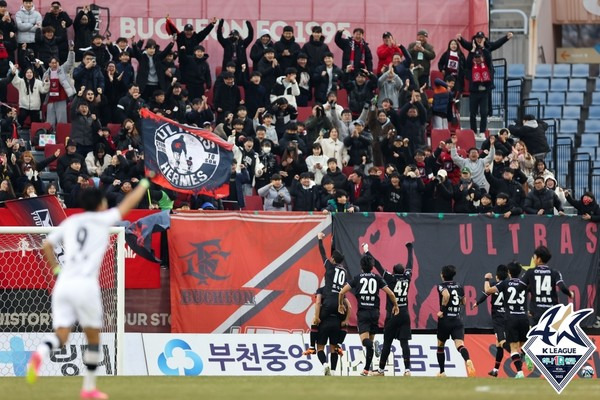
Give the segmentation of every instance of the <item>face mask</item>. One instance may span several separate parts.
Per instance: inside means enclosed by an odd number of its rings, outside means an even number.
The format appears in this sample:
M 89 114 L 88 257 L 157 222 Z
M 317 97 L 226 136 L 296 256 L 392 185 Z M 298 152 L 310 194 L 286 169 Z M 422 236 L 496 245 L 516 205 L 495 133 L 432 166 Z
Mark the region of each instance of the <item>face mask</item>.
M 269 147 L 264 147 L 262 148 L 263 152 L 263 153 L 268 154 L 271 152 L 271 148 Z

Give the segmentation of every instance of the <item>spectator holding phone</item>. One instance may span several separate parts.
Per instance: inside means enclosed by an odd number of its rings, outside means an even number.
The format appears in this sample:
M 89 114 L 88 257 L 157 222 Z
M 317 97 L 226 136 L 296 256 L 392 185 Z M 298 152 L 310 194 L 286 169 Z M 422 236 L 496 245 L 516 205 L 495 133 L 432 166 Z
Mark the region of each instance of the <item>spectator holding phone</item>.
M 29 117 L 31 122 L 41 122 L 41 110 L 42 102 L 41 95 L 48 92 L 50 84 L 49 79 L 43 82 L 40 80 L 35 78 L 33 69 L 29 68 L 25 69 L 24 78 L 21 78 L 18 73 L 18 66 L 13 64 L 12 69 L 13 78 L 12 83 L 19 92 L 19 108 L 18 121 L 20 125 L 23 125 L 27 117 Z

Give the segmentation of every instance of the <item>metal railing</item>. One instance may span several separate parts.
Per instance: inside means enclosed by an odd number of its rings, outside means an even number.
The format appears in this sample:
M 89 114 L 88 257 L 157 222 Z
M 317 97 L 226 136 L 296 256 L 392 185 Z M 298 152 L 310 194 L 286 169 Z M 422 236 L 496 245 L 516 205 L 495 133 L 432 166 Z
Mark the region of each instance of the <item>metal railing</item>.
M 520 16 L 523 20 L 523 28 L 518 27 L 510 28 L 490 28 L 490 32 L 511 32 L 522 33 L 526 36 L 528 34 L 529 18 L 524 11 L 517 9 L 494 9 L 490 11 L 490 21 L 492 21 L 491 14 L 516 14 Z
M 592 162 L 591 155 L 588 153 L 574 153 L 570 162 L 569 163 L 569 172 L 568 176 L 571 184 L 568 186 L 572 188 L 573 196 L 579 196 L 586 191 L 591 190 L 592 184 L 591 176 Z
M 494 73 L 494 88 L 492 91 L 492 103 L 490 107 L 493 115 L 502 117 L 506 126 L 513 120 L 519 117 L 515 113 L 510 111 L 512 106 L 518 107 L 521 102 L 524 80 L 523 78 L 508 78 L 508 65 L 505 58 L 493 59 Z
M 553 164 L 555 172 L 555 176 L 558 182 L 559 186 L 564 188 L 573 186 L 567 186 L 568 180 L 569 167 L 568 163 L 572 156 L 573 152 L 573 140 L 569 137 L 565 137 L 555 136 L 552 151 Z

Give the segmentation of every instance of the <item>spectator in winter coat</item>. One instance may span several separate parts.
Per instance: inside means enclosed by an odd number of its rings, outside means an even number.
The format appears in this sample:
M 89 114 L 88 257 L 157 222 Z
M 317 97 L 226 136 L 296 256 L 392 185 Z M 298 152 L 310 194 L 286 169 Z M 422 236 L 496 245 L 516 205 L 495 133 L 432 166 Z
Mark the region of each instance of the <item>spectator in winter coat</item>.
M 454 213 L 475 213 L 476 209 L 474 203 L 481 198 L 482 193 L 478 185 L 474 181 L 471 176 L 471 170 L 467 167 L 463 167 L 461 170 L 461 177 L 459 183 L 455 185 L 453 189 L 454 199 Z
M 384 42 L 378 47 L 376 51 L 378 58 L 378 64 L 376 70 L 374 71 L 376 75 L 382 74 L 387 66 L 392 63 L 393 56 L 396 54 L 401 54 L 401 51 L 396 42 L 393 36 L 390 32 L 384 32 L 382 37 Z
M 235 85 L 234 76 L 231 72 L 224 72 L 222 75 L 225 83 L 215 87 L 213 102 L 213 105 L 217 112 L 217 122 L 222 122 L 227 112 L 232 112 L 236 110 L 240 103 L 241 99 L 240 91 L 237 85 Z
M 365 127 L 364 121 L 358 120 L 353 122 L 354 128 L 352 134 L 344 139 L 344 145 L 348 150 L 349 157 L 348 166 L 360 166 L 363 162 L 363 157 L 368 156 L 372 140 L 368 138 L 364 131 Z M 360 206 L 362 210 L 366 211 L 364 206 L 358 203 L 354 199 L 350 198 L 352 202 Z
M 581 197 L 579 201 L 572 198 L 570 191 L 566 191 L 566 199 L 570 205 L 572 205 L 577 211 L 577 215 L 580 215 L 584 220 L 594 222 L 600 222 L 600 207 L 596 201 L 594 194 L 591 192 L 585 192 Z
M 298 54 L 295 66 L 294 67 L 297 71 L 297 78 L 300 91 L 300 95 L 296 97 L 296 102 L 299 107 L 304 107 L 308 106 L 308 102 L 312 99 L 312 80 L 311 82 L 312 74 L 308 68 L 307 61 L 307 55 L 302 52 Z
M 436 78 L 433 85 L 434 93 L 432 106 L 433 116 L 432 121 L 433 129 L 448 129 L 449 122 L 453 122 L 453 117 L 452 106 L 455 96 L 454 92 L 455 82 L 454 76 L 449 75 L 443 80 Z
M 306 42 L 302 48 L 302 53 L 307 55 L 309 73 L 314 74 L 316 67 L 317 67 L 323 64 L 325 54 L 330 52 L 328 45 L 324 43 L 325 38 L 323 35 L 321 26 L 316 25 L 311 28 L 311 35 L 308 42 Z
M 76 16 L 73 24 L 74 30 L 74 43 L 76 54 L 76 61 L 81 61 L 86 50 L 91 46 L 96 24 L 96 19 L 93 13 L 87 5 L 80 10 Z
M 323 65 L 317 66 L 314 71 L 312 81 L 315 88 L 315 100 L 322 104 L 327 102 L 327 94 L 333 91 L 336 92 L 342 87 L 341 83 L 344 78 L 344 74 L 342 70 L 333 63 L 333 53 L 325 53 L 323 60 Z
M 106 168 L 111 165 L 112 157 L 106 153 L 106 150 L 103 144 L 99 143 L 95 145 L 95 146 L 93 151 L 88 153 L 85 159 L 86 167 L 88 172 L 92 178 L 97 178 L 99 183 L 99 178 L 103 173 Z
M 296 78 L 297 72 L 295 68 L 290 67 L 285 70 L 285 76 L 281 76 L 277 78 L 274 86 L 271 92 L 270 99 L 271 103 L 282 97 L 286 99 L 291 106 L 297 108 L 296 97 L 300 95 L 300 90 Z
M 274 46 L 269 29 L 263 29 L 258 33 L 258 38 L 255 42 L 251 48 L 250 53 L 250 57 L 253 63 L 253 69 L 257 70 L 258 63 L 263 56 L 266 48 L 274 48 Z
M 399 119 L 400 131 L 403 137 L 409 139 L 411 152 L 415 153 L 416 147 L 424 144 L 425 125 L 427 120 L 427 112 L 421 101 L 418 100 L 416 95 L 414 95 L 412 100 L 406 104 L 398 111 Z
M 249 115 L 254 115 L 258 109 L 265 108 L 270 105 L 269 94 L 262 83 L 262 74 L 258 71 L 253 71 L 250 76 L 250 81 L 243 82 L 245 97 L 245 104 Z
M 507 128 L 503 128 L 499 130 L 498 135 L 489 135 L 491 136 L 495 136 L 495 149 L 497 153 L 501 149 L 503 153 L 506 156 L 512 153 L 512 149 L 514 144 L 512 139 L 510 137 L 510 132 Z M 488 137 L 481 145 L 481 149 L 484 154 L 488 154 L 490 147 L 490 142 Z
M 49 80 L 43 82 L 40 80 L 35 78 L 33 70 L 29 68 L 24 71 L 24 78 L 19 77 L 17 66 L 14 64 L 12 71 L 13 77 L 12 82 L 13 86 L 19 91 L 19 109 L 18 120 L 20 125 L 23 125 L 28 115 L 31 122 L 40 122 L 41 118 L 40 114 L 42 105 L 41 95 L 48 92 L 50 84 Z
M 401 177 L 397 172 L 395 172 L 390 175 L 389 179 L 382 183 L 379 190 L 378 201 L 378 211 L 389 212 L 403 212 L 404 202 L 402 196 Z
M 319 186 L 321 184 L 325 173 L 327 168 L 327 158 L 322 152 L 322 148 L 319 142 L 312 145 L 312 155 L 308 156 L 305 160 L 307 166 L 308 172 L 313 174 L 315 183 Z
M 335 158 L 329 158 L 327 161 L 327 169 L 325 173 L 324 179 L 329 179 L 333 182 L 336 189 L 347 189 L 348 185 L 346 176 L 342 172 L 338 166 L 337 162 Z
M 496 205 L 492 209 L 492 214 L 500 214 L 506 219 L 512 216 L 517 216 L 522 214 L 523 212 L 522 208 L 513 204 L 510 199 L 509 195 L 505 193 L 499 193 L 496 198 Z
M 365 69 L 360 71 L 352 81 L 347 81 L 348 76 L 345 76 L 346 79 L 344 85 L 348 94 L 349 102 L 349 108 L 352 112 L 353 116 L 356 117 L 362 112 L 364 108 L 369 106 L 374 95 L 374 91 L 377 87 L 377 76 L 374 74 L 369 72 Z
M 329 161 L 332 158 L 336 160 L 336 168 L 338 165 L 342 166 L 346 166 L 349 160 L 349 156 L 346 148 L 343 143 L 339 138 L 338 132 L 336 128 L 332 128 L 329 133 L 329 138 L 324 138 L 321 134 L 315 142 L 320 144 L 323 150 L 323 155 L 327 157 Z
M 495 150 L 494 145 L 495 139 L 490 140 L 491 147 L 490 152 L 485 158 L 479 158 L 479 151 L 475 148 L 469 149 L 467 160 L 459 155 L 456 148 L 456 144 L 458 140 L 454 135 L 451 139 L 452 143 L 451 152 L 451 156 L 454 163 L 461 168 L 468 167 L 470 175 L 476 184 L 487 192 L 489 189 L 489 184 L 485 178 L 484 173 L 486 165 L 491 164 L 494 158 Z
M 201 98 L 210 89 L 212 84 L 210 71 L 210 67 L 207 61 L 208 57 L 203 46 L 198 45 L 193 48 L 193 56 L 189 56 L 184 53 L 180 58 L 181 63 L 186 66 L 183 69 L 185 75 L 184 82 L 186 83 L 190 98 L 194 99 Z
M 513 37 L 513 33 L 509 32 L 503 37 L 491 43 L 482 31 L 475 33 L 470 42 L 464 39 L 461 34 L 458 34 L 456 38 L 460 43 L 460 44 L 465 50 L 470 51 L 478 49 L 486 49 L 492 52 L 503 46 L 505 44 Z
M 58 123 L 64 123 L 68 122 L 67 113 L 67 103 L 68 99 L 76 94 L 70 75 L 74 65 L 75 53 L 71 50 L 66 63 L 59 65 L 59 59 L 54 57 L 49 60 L 49 67 L 46 71 L 43 77 L 43 81 L 49 81 L 49 88 L 47 100 L 46 121 L 54 126 Z
M 136 80 L 144 99 L 149 99 L 154 91 L 158 89 L 165 91 L 167 90 L 167 85 L 164 65 L 162 62 L 166 55 L 171 52 L 175 42 L 171 41 L 163 50 L 159 51 L 158 46 L 153 39 L 147 39 L 144 52 L 139 45 L 133 46 L 132 51 L 132 55 L 138 62 L 138 66 Z
M 476 120 L 478 112 L 480 117 L 479 133 L 483 135 L 487 129 L 487 120 L 490 107 L 489 100 L 490 102 L 489 94 L 494 87 L 494 71 L 491 53 L 485 49 L 469 52 L 466 63 L 466 77 L 469 82 L 470 126 L 475 133 L 478 133 Z
M 410 165 L 405 167 L 403 180 L 401 184 L 402 188 L 402 196 L 404 200 L 404 210 L 407 212 L 422 212 L 423 206 L 423 202 L 424 184 L 415 165 Z
M 373 72 L 373 63 L 372 54 L 368 44 L 364 39 L 364 30 L 361 28 L 354 28 L 352 37 L 343 38 L 343 30 L 338 30 L 335 36 L 335 43 L 343 51 L 342 68 L 345 72 L 350 64 L 349 74 L 350 73 L 352 80 L 360 70 L 365 68 L 369 71 Z
M 427 183 L 425 186 L 423 198 L 423 211 L 430 213 L 452 213 L 453 188 L 452 184 L 448 178 L 446 170 L 440 169 L 437 173 L 436 177 Z
M 543 178 L 539 177 L 534 180 L 534 186 L 533 190 L 530 190 L 525 200 L 523 209 L 527 214 L 546 215 L 554 215 L 554 209 L 558 210 L 558 215 L 565 215 L 561 202 L 554 191 L 547 189 Z
M 272 104 L 269 113 L 274 116 L 275 122 L 275 127 L 278 137 L 281 138 L 288 129 L 288 125 L 296 122 L 298 115 L 297 109 L 289 104 L 285 98 L 279 98 Z
M 351 213 L 360 211 L 359 207 L 352 204 L 349 200 L 348 194 L 345 190 L 341 189 L 337 189 L 335 192 L 334 198 L 329 200 L 325 209 L 326 211 L 331 212 L 344 212 Z
M 7 8 L 7 4 L 6 0 L 0 0 L 0 14 L 2 17 L 0 20 L 0 30 L 5 38 L 15 38 L 16 36 L 17 28 L 15 23 L 10 12 L 9 12 Z
M 462 93 L 464 85 L 466 60 L 464 55 L 459 47 L 457 40 L 453 39 L 449 41 L 447 50 L 443 53 L 438 62 L 438 68 L 440 72 L 442 72 L 445 77 L 449 75 L 455 77 L 455 89 L 457 93 Z
M 291 197 L 289 192 L 282 182 L 282 178 L 278 173 L 271 176 L 271 182 L 258 190 L 258 195 L 264 198 L 264 211 L 286 211 L 289 204 L 291 204 Z
M 543 121 L 537 121 L 533 115 L 529 114 L 523 117 L 522 124 L 509 126 L 508 128 L 511 134 L 520 138 L 525 143 L 530 154 L 532 154 L 535 158 L 539 158 L 543 159 L 550 150 L 545 133 L 548 127 L 547 123 Z
M 17 41 L 19 45 L 27 44 L 27 47 L 31 47 L 35 49 L 35 31 L 42 26 L 42 16 L 35 8 L 32 0 L 24 0 L 22 5 L 15 15 L 17 30 Z
M 300 50 L 300 46 L 295 41 L 293 27 L 288 25 L 283 28 L 283 33 L 278 42 L 274 44 L 275 55 L 281 68 L 284 72 L 288 68 L 293 67 L 296 62 L 296 58 Z
M 77 150 L 84 158 L 91 151 L 93 151 L 93 147 L 97 140 L 98 132 L 100 131 L 101 127 L 96 115 L 90 113 L 89 105 L 86 100 L 79 96 L 72 102 L 71 109 L 71 124 L 72 126 L 70 138 L 77 144 Z
M 78 65 L 73 72 L 73 77 L 76 90 L 80 90 L 82 87 L 98 92 L 98 89 L 104 90 L 104 79 L 101 68 L 97 63 L 94 53 L 90 51 L 86 51 L 83 57 L 82 63 Z
M 258 65 L 259 66 L 254 68 L 261 74 L 261 82 L 268 94 L 270 94 L 275 84 L 276 80 L 281 74 L 282 72 L 278 62 L 275 56 L 275 52 L 273 48 L 265 49 L 263 57 L 259 60 Z
M 58 37 L 55 35 L 55 31 L 53 27 L 49 26 L 42 28 L 38 28 L 35 33 L 35 41 L 37 49 L 37 55 L 40 60 L 47 66 L 51 58 L 59 58 L 59 45 L 63 38 Z
M 184 26 L 184 30 L 178 33 L 176 40 L 178 52 L 180 56 L 186 55 L 191 56 L 194 54 L 194 48 L 199 45 L 200 45 L 203 40 L 207 38 L 209 34 L 212 30 L 217 22 L 217 18 L 212 18 L 209 22 L 206 27 L 199 32 L 195 32 L 192 24 L 187 24 Z
M 419 83 L 419 87 L 429 84 L 430 67 L 431 61 L 435 59 L 436 55 L 433 46 L 428 43 L 428 31 L 423 29 L 417 32 L 417 40 L 414 42 L 409 44 L 408 50 L 410 53 L 415 66 L 419 73 L 415 76 Z M 413 71 L 414 74 L 417 71 Z
M 378 82 L 379 95 L 378 96 L 378 105 L 380 108 L 384 98 L 385 99 L 390 99 L 392 102 L 392 107 L 394 110 L 399 108 L 399 98 L 400 92 L 403 87 L 403 84 L 399 77 L 394 73 L 394 70 L 390 63 L 389 68 L 379 77 Z
M 223 35 L 223 28 L 224 20 L 220 19 L 217 26 L 217 38 L 223 49 L 223 54 L 222 69 L 225 70 L 227 62 L 232 61 L 236 63 L 236 70 L 235 75 L 237 82 L 242 82 L 241 76 L 242 72 L 242 65 L 248 66 L 247 53 L 247 49 L 251 44 L 254 39 L 254 32 L 251 22 L 246 20 L 247 34 L 246 38 L 242 39 L 239 31 L 234 29 L 230 31 L 229 35 L 226 39 Z M 249 77 L 249 72 L 247 68 L 244 73 L 247 80 Z
M 292 211 L 315 211 L 317 206 L 317 186 L 313 184 L 311 185 L 310 173 L 304 172 L 299 175 L 295 176 L 289 191 L 293 201 L 293 206 Z
M 488 165 L 485 170 L 485 176 L 490 185 L 490 191 L 496 193 L 504 193 L 508 195 L 512 204 L 518 207 L 522 207 L 525 199 L 525 193 L 521 184 L 520 184 L 513 179 L 515 172 L 509 167 L 504 169 L 501 180 L 497 178 L 492 174 Z
M 356 170 L 351 174 L 349 175 L 347 184 L 349 192 L 349 199 L 351 203 L 359 207 L 361 211 L 367 212 L 371 211 L 372 197 L 371 189 L 367 179 L 362 171 Z

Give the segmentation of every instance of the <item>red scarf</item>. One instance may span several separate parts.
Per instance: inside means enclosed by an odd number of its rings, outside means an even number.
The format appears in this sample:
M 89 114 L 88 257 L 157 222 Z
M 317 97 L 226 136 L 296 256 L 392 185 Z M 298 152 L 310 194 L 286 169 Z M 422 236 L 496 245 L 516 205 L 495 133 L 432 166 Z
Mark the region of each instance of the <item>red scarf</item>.
M 350 43 L 351 50 L 350 57 L 350 65 L 355 65 L 355 49 L 357 45 L 361 53 L 361 57 L 360 64 L 363 69 L 365 66 L 365 51 L 364 41 L 357 42 L 351 38 Z
M 447 70 L 452 74 L 456 74 L 458 73 L 459 61 L 458 53 L 453 51 L 449 51 L 448 61 L 447 66 Z
M 0 59 L 5 59 L 9 56 L 7 51 L 5 47 L 3 42 L 0 42 Z
M 354 198 L 355 200 L 359 198 L 360 196 L 361 189 L 362 185 L 362 179 L 361 182 L 357 184 L 354 184 Z
M 472 70 L 472 80 L 473 82 L 482 83 L 491 82 L 491 76 L 488 67 L 485 63 L 477 64 L 479 63 L 474 62 Z

